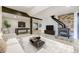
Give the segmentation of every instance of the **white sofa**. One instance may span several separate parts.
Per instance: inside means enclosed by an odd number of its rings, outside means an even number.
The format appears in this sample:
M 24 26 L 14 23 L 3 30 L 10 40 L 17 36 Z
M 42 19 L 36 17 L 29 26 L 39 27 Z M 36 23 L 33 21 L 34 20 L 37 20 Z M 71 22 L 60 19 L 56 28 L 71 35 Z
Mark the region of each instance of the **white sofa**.
M 20 45 L 16 38 L 11 38 L 13 39 L 9 39 L 7 42 L 7 49 L 6 53 L 24 53 L 24 51 Z

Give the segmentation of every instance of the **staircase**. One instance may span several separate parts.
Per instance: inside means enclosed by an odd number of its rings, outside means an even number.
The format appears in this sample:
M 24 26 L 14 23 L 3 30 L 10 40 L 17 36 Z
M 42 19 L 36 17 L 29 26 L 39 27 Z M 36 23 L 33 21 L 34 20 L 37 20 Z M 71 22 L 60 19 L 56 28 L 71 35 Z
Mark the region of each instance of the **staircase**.
M 58 20 L 60 19 L 57 19 L 53 16 L 51 16 L 52 19 L 58 23 L 58 25 L 62 26 L 58 28 L 58 35 L 61 36 L 68 37 L 69 39 L 70 35 L 69 32 L 69 28 L 67 28 L 65 24 L 62 22 Z

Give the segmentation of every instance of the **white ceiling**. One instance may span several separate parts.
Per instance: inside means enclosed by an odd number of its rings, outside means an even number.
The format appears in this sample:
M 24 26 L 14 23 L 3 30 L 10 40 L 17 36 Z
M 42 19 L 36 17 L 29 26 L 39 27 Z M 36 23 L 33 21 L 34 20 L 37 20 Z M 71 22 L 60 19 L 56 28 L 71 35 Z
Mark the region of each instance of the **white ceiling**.
M 5 6 L 9 8 L 10 8 L 21 11 L 26 12 L 30 11 L 33 7 L 34 9 L 34 6 Z
M 35 16 L 37 17 L 42 16 L 48 16 L 57 15 L 61 15 L 69 13 L 72 13 L 78 11 L 79 13 L 79 6 L 74 6 L 70 7 L 60 6 L 61 7 L 57 6 L 53 6 L 49 7 L 49 8 L 42 11 L 34 15 Z
M 47 6 L 42 6 L 44 7 L 40 6 L 6 6 L 6 7 L 17 10 L 27 13 L 30 15 L 33 15 L 49 7 Z
M 6 6 L 6 7 L 17 10 L 27 13 L 30 15 L 33 15 L 41 11 L 46 9 L 47 8 L 49 7 L 47 6 L 42 6 L 44 7 L 40 6 Z
M 79 11 L 79 6 L 70 6 L 72 7 L 66 6 L 5 6 L 9 8 L 10 8 L 24 12 L 29 14 L 29 15 L 38 17 L 41 16 L 46 16 L 57 15 L 61 15 L 67 13 L 76 12 L 74 11 Z

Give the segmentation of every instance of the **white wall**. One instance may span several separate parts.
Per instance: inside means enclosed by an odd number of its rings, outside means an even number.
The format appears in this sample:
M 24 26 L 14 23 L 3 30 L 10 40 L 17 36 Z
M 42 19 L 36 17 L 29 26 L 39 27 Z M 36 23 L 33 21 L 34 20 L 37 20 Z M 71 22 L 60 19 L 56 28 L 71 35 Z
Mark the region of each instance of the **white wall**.
M 41 27 L 39 27 L 39 24 L 42 24 L 42 20 L 34 19 L 33 18 L 33 29 L 37 28 L 37 24 L 36 26 L 34 23 L 38 23 L 38 28 L 40 31 L 41 29 Z
M 55 34 L 56 35 L 58 35 L 58 24 L 50 17 L 52 16 L 43 16 L 37 15 L 42 19 L 44 19 L 40 22 L 42 25 L 41 30 L 45 30 L 46 29 L 46 25 L 53 25 L 54 26 Z
M 26 28 L 30 28 L 30 19 L 29 18 L 23 19 L 15 18 L 17 19 L 5 17 L 3 15 L 3 21 L 6 20 L 7 20 L 10 25 L 11 23 L 11 27 L 9 29 L 10 33 L 14 33 L 15 32 L 15 28 L 18 28 L 18 21 L 22 21 L 26 23 Z
M 79 38 L 79 12 L 78 14 L 78 40 Z
M 78 16 L 77 13 L 79 12 L 74 12 L 74 39 L 78 39 Z
M 1 30 L 2 26 L 2 14 L 1 9 L 2 9 L 0 5 L 0 40 L 2 38 L 2 34 Z
M 46 29 L 46 25 L 54 25 L 55 35 L 58 35 L 58 24 L 51 18 L 52 14 L 51 16 L 47 14 L 49 13 L 46 11 L 47 12 L 43 12 L 45 11 L 41 12 L 38 14 L 36 14 L 36 17 L 38 17 L 44 20 L 41 21 L 42 26 L 41 29 L 44 30 Z
M 54 26 L 55 34 L 56 35 L 58 35 L 58 24 L 49 16 L 47 17 L 45 17 L 42 22 L 42 29 L 46 30 L 44 29 L 46 29 L 46 25 L 53 25 Z

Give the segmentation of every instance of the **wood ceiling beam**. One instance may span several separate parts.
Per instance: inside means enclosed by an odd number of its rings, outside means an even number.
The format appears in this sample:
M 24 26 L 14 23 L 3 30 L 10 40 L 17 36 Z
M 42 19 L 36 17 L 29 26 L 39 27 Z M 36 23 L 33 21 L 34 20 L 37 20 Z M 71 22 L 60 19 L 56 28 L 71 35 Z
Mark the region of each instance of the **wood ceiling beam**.
M 29 17 L 30 18 L 38 20 L 42 20 L 42 19 L 35 17 L 31 16 L 28 14 L 27 13 L 16 10 L 9 8 L 8 8 L 4 6 L 2 6 L 2 12 L 10 13 L 13 14 L 21 16 Z

